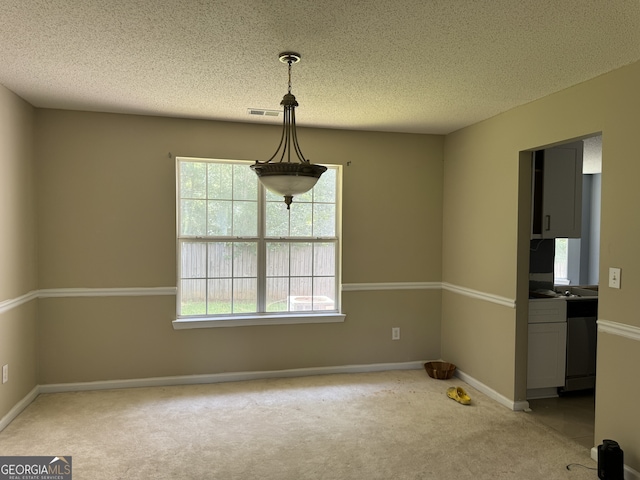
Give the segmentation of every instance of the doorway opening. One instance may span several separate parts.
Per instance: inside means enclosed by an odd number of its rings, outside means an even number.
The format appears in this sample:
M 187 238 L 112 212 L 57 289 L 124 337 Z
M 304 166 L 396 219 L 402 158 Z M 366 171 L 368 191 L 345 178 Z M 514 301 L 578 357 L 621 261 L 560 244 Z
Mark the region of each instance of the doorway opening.
M 518 278 L 518 299 L 523 306 L 518 315 L 518 350 L 527 354 L 517 355 L 521 362 L 518 375 L 527 379 L 518 383 L 520 395 L 526 398 L 532 414 L 561 433 L 591 448 L 593 444 L 595 373 L 596 330 L 600 236 L 600 193 L 602 169 L 602 135 L 598 133 L 578 139 L 541 147 L 520 154 L 521 184 L 519 231 L 522 239 L 519 243 Z

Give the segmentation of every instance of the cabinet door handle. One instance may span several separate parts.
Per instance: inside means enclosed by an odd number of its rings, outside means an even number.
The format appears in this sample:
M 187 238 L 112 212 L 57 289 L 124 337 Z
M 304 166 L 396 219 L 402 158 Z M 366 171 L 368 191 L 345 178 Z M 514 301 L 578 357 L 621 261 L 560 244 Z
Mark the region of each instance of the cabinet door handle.
M 550 230 L 550 215 L 546 215 L 545 218 L 545 230 L 548 231 Z

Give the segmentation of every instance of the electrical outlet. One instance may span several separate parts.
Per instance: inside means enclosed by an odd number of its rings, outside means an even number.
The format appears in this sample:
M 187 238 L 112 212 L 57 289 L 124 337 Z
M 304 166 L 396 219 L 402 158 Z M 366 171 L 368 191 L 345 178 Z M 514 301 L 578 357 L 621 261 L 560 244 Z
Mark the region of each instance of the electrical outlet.
M 609 287 L 611 288 L 620 289 L 621 287 L 621 269 L 619 268 L 609 268 Z
M 400 338 L 400 328 L 398 327 L 393 327 L 392 330 L 392 340 L 399 340 Z
M 2 366 L 2 382 L 3 384 L 8 382 L 8 364 L 6 364 Z

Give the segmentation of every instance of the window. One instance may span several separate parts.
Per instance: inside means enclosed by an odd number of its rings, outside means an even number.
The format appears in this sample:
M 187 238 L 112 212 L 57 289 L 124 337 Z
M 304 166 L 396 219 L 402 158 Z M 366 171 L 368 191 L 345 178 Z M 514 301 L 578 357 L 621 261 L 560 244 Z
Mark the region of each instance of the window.
M 554 270 L 554 283 L 557 285 L 581 285 L 590 284 L 592 280 L 597 284 L 597 259 L 596 261 L 595 276 L 590 274 L 590 260 L 588 247 L 583 249 L 585 244 L 588 245 L 588 240 L 586 243 L 580 238 L 555 238 L 555 245 Z
M 185 158 L 177 158 L 178 264 L 178 319 L 197 319 L 222 320 L 231 318 L 318 315 L 339 312 L 339 166 L 330 166 L 310 192 L 296 197 L 289 211 L 282 198 L 264 189 L 250 168 L 251 162 Z
M 570 285 L 568 270 L 569 272 L 568 238 L 556 238 L 555 241 L 554 270 L 554 285 Z

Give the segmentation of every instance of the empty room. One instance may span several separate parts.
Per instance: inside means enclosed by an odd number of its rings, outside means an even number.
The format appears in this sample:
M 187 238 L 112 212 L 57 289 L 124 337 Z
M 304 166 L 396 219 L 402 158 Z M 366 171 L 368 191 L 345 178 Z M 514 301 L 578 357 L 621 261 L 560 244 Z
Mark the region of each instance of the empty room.
M 21 478 L 40 460 L 60 478 L 370 479 L 405 478 L 640 479 L 640 417 L 633 413 L 640 394 L 640 318 L 632 301 L 640 291 L 640 190 L 635 185 L 640 166 L 635 149 L 640 112 L 640 3 L 634 0 L 487 1 L 205 1 L 71 2 L 59 0 L 2 0 L 0 10 L 0 448 L 0 478 Z M 425 363 L 451 368 L 434 374 Z M 604 445 L 618 448 L 605 462 Z

